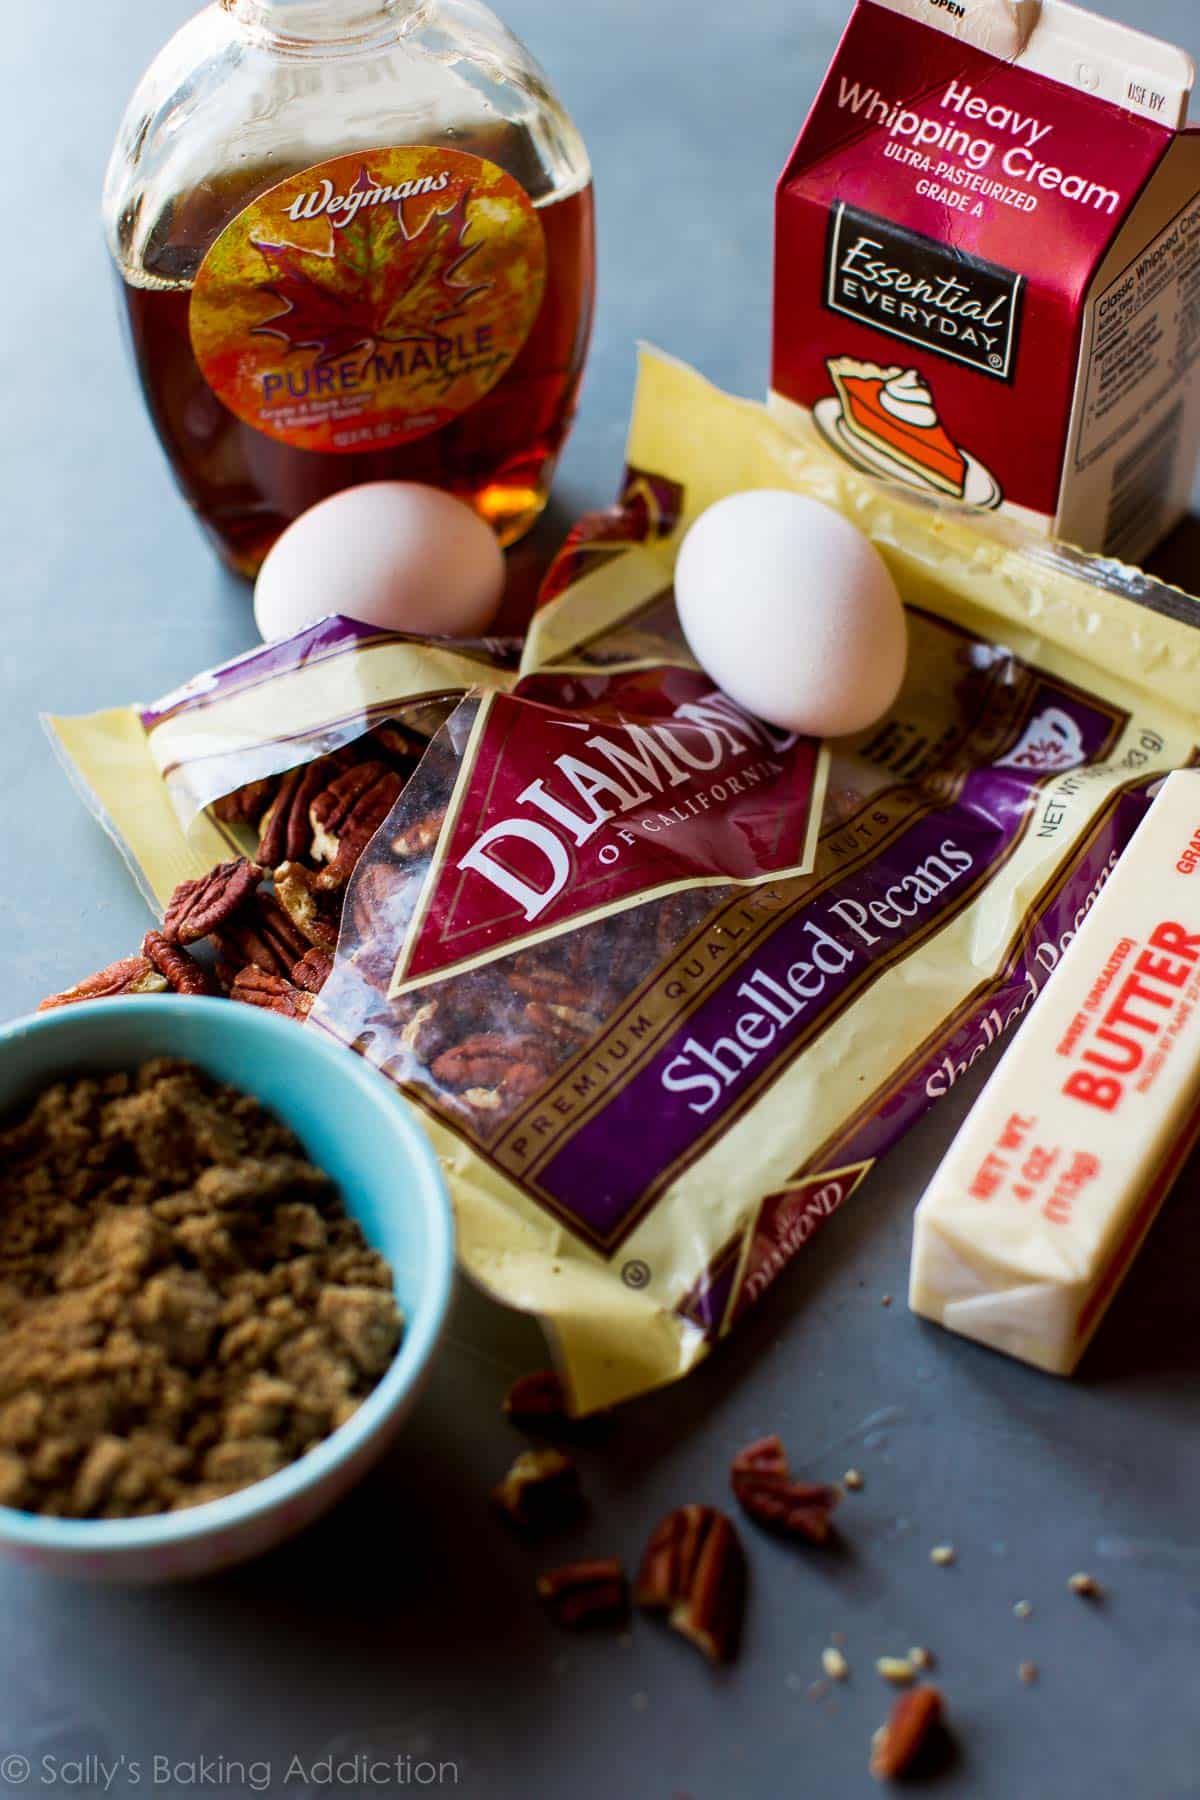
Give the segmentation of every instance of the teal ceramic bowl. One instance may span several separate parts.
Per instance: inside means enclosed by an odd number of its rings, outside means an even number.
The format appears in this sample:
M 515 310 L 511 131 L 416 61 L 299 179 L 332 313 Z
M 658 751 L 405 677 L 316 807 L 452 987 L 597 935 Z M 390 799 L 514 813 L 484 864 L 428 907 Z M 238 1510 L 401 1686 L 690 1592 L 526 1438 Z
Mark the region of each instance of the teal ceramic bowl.
M 390 1260 L 407 1329 L 389 1372 L 343 1427 L 291 1466 L 233 1495 L 182 1511 L 132 1520 L 59 1520 L 0 1506 L 0 1549 L 31 1565 L 74 1576 L 105 1580 L 149 1582 L 203 1575 L 255 1556 L 307 1525 L 349 1489 L 388 1447 L 416 1399 L 443 1327 L 453 1279 L 453 1225 L 450 1205 L 436 1155 L 404 1102 L 370 1066 L 315 1030 L 230 1001 L 149 996 L 81 1004 L 18 1021 L 0 1030 L 0 1119 L 5 1119 L 49 1082 L 72 1074 L 126 1069 L 157 1055 L 182 1057 L 257 1098 L 292 1128 L 312 1160 L 332 1177 L 370 1244 Z

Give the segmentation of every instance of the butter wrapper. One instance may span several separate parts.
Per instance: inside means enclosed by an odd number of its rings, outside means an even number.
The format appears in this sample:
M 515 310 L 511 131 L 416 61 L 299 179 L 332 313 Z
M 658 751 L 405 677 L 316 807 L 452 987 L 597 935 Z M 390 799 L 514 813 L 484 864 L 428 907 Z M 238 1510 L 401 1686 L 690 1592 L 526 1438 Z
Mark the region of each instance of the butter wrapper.
M 1200 1132 L 1200 772 L 1172 774 L 958 1135 L 916 1211 L 910 1297 L 912 1309 L 955 1331 L 1055 1373 L 1072 1373 Z
M 333 966 L 304 1028 L 329 1032 L 375 1063 L 418 1110 L 442 1157 L 456 1203 L 461 1263 L 490 1293 L 541 1318 L 576 1409 L 586 1413 L 675 1378 L 695 1365 L 826 1225 L 907 1127 L 1028 1010 L 1112 873 L 1160 778 L 1195 757 L 1200 666 L 1196 603 L 1131 571 L 1028 536 L 1018 526 L 874 482 L 829 451 L 814 427 L 785 434 L 759 406 L 723 396 L 692 371 L 648 352 L 642 364 L 620 504 L 578 525 L 556 560 L 523 645 L 462 646 L 394 639 L 337 622 L 201 678 L 159 706 L 56 725 L 66 759 L 161 907 L 174 880 L 212 865 L 215 844 L 254 850 L 251 798 L 286 770 L 378 740 L 386 719 L 426 746 L 345 888 Z M 823 748 L 781 738 L 713 692 L 687 654 L 671 595 L 675 552 L 691 520 L 726 493 L 756 486 L 793 488 L 836 507 L 870 535 L 895 575 L 909 613 L 909 674 L 891 714 L 871 730 Z

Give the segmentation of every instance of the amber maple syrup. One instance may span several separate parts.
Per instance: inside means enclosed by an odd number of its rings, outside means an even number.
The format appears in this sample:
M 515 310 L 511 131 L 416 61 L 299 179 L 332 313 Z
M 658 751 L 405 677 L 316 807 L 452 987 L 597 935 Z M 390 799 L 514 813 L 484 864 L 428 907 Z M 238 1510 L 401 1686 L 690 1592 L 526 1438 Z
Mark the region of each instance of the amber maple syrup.
M 508 545 L 539 516 L 574 411 L 590 333 L 595 269 L 591 175 L 578 135 L 522 48 L 481 8 L 469 29 L 427 0 L 219 0 L 174 39 L 132 100 L 110 167 L 106 205 L 109 234 L 144 399 L 180 489 L 223 560 L 251 576 L 285 526 L 314 503 L 346 487 L 387 478 L 429 482 L 469 501 Z M 415 385 L 369 374 L 425 357 L 447 359 Z M 180 60 L 192 66 L 193 102 L 180 89 Z M 444 54 L 449 30 L 460 34 L 455 57 Z M 441 232 L 440 256 L 424 249 Z

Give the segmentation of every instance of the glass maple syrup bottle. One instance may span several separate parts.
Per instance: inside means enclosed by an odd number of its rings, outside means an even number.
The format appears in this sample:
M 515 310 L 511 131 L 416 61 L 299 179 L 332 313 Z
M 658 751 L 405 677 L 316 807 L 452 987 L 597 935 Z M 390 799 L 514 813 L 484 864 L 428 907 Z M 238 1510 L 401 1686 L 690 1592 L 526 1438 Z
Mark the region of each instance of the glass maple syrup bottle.
M 578 133 L 528 53 L 477 0 L 215 0 L 172 39 L 137 88 L 119 132 L 106 180 L 105 218 L 146 403 L 179 485 L 224 561 L 252 576 L 276 537 L 299 513 L 339 488 L 380 479 L 416 479 L 450 490 L 475 506 L 507 545 L 539 515 L 573 413 L 590 331 L 595 278 L 590 165 Z

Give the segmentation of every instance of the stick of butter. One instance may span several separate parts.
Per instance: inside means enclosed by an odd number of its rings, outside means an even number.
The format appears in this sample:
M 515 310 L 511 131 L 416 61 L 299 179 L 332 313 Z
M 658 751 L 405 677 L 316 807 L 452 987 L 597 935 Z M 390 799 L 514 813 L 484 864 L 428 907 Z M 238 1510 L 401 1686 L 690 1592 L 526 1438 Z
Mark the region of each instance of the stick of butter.
M 1200 771 L 1172 773 L 952 1144 L 916 1212 L 909 1300 L 911 1309 L 957 1332 L 1050 1371 L 1072 1372 L 1200 1132 Z

